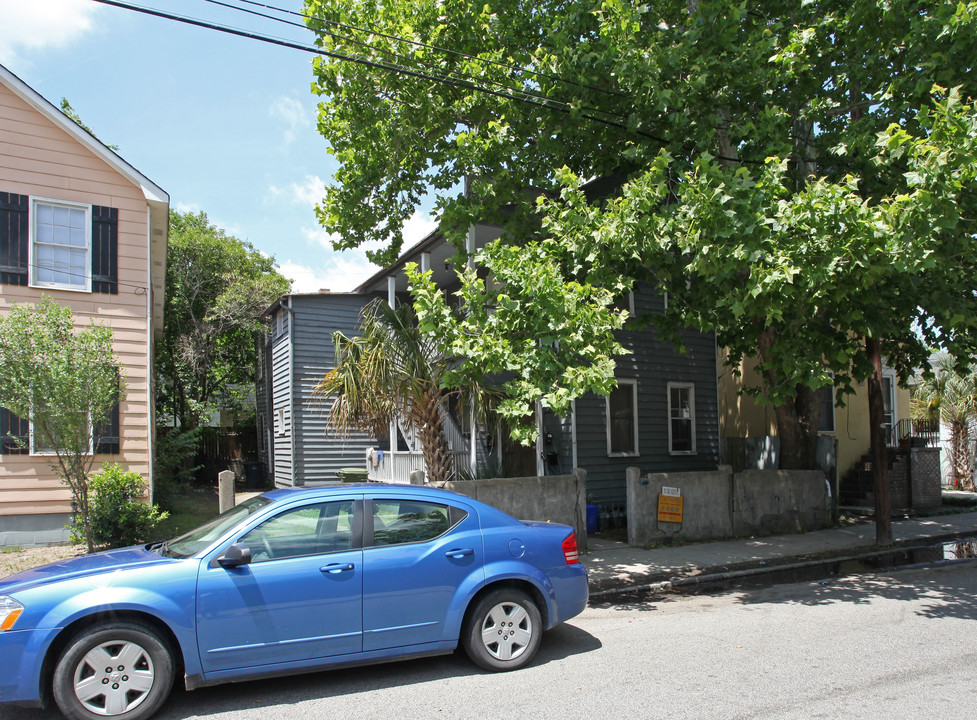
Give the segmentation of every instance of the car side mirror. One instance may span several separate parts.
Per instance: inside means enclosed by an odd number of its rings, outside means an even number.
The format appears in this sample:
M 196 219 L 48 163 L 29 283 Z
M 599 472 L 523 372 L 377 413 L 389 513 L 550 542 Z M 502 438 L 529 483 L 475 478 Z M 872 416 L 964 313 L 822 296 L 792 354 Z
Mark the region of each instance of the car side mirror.
M 226 568 L 235 567 L 252 563 L 251 551 L 249 547 L 235 543 L 229 546 L 223 555 L 217 558 L 217 563 Z

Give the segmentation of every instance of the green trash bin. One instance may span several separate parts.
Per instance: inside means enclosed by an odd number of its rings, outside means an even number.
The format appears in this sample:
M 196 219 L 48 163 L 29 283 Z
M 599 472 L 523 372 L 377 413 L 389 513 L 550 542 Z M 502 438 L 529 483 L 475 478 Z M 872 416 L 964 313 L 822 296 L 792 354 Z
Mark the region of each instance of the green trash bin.
M 366 482 L 368 479 L 368 471 L 364 468 L 342 468 L 336 472 L 340 481 L 346 483 Z

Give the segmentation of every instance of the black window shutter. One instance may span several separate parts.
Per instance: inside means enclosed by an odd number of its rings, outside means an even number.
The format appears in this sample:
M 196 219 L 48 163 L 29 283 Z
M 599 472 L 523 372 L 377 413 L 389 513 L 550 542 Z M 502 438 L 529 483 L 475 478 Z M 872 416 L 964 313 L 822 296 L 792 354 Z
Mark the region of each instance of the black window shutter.
M 94 429 L 95 435 L 95 454 L 120 454 L 120 405 L 119 400 L 117 400 L 107 418 Z M 118 378 L 118 369 L 116 372 Z
M 12 413 L 5 408 L 0 407 L 0 454 L 21 455 L 29 454 L 29 422 Z M 24 445 L 19 444 L 14 438 L 18 438 Z
M 98 293 L 118 294 L 118 209 L 99 206 L 92 206 L 92 253 L 91 257 L 92 269 L 92 291 Z
M 0 284 L 28 286 L 29 238 L 29 196 L 0 192 Z

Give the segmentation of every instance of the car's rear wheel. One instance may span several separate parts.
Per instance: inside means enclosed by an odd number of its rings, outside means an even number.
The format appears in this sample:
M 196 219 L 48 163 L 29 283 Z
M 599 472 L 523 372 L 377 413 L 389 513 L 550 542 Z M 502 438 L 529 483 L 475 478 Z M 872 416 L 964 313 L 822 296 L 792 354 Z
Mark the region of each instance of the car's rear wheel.
M 540 644 L 542 632 L 541 614 L 535 602 L 522 591 L 506 588 L 500 588 L 485 595 L 477 603 L 467 619 L 462 638 L 464 649 L 473 662 L 486 669 L 494 671 L 514 670 L 524 666 L 532 660 Z
M 53 692 L 56 703 L 65 716 L 74 720 L 97 720 L 105 718 L 122 718 L 126 720 L 143 720 L 156 712 L 168 696 L 173 685 L 174 663 L 167 643 L 151 628 L 138 622 L 119 622 L 99 625 L 86 629 L 70 641 L 55 666 L 53 681 Z

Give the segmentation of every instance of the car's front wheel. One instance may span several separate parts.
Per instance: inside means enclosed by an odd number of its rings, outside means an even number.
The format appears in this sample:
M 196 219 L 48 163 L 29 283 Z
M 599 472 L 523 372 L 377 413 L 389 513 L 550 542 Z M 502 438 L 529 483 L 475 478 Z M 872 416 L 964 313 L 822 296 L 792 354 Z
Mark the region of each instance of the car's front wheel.
M 74 637 L 67 645 L 55 667 L 53 682 L 53 692 L 56 703 L 65 716 L 74 720 L 97 720 L 103 718 L 120 718 L 126 720 L 143 720 L 157 711 L 169 694 L 173 684 L 174 664 L 168 645 L 152 628 L 137 622 L 118 622 L 93 626 Z
M 513 670 L 524 666 L 532 660 L 539 646 L 543 629 L 539 609 L 533 600 L 522 591 L 506 588 L 502 588 L 488 593 L 479 600 L 468 617 L 462 637 L 464 649 L 473 662 L 486 669 L 494 671 Z

